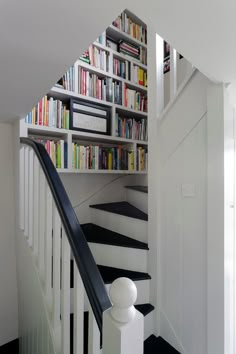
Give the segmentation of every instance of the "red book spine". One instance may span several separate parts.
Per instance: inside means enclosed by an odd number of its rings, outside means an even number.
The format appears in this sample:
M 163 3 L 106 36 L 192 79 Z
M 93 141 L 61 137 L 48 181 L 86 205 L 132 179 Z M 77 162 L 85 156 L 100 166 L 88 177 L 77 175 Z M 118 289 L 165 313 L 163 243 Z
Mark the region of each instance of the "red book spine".
M 42 125 L 42 110 L 43 102 L 42 101 L 44 100 L 40 100 L 39 105 L 39 125 Z

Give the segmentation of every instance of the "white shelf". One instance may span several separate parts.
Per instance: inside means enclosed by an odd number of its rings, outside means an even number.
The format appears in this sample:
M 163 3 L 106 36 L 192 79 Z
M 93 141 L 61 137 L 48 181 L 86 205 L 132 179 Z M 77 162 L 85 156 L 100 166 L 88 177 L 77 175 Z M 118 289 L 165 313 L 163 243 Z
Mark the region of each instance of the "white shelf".
M 147 46 L 145 43 L 141 42 L 138 40 L 134 38 L 130 35 L 122 31 L 116 27 L 112 25 L 111 25 L 107 28 L 106 33 L 110 38 L 113 38 L 118 41 L 118 40 L 122 39 L 123 40 L 127 40 L 131 43 L 138 46 L 143 46 L 141 47 L 147 48 Z
M 57 169 L 58 173 L 62 173 L 63 174 L 67 173 L 74 174 L 121 174 L 134 175 L 138 174 L 139 175 L 145 175 L 148 173 L 145 171 L 137 171 L 119 170 L 88 170 L 70 169 Z
M 139 111 L 120 105 L 116 104 L 114 104 L 111 102 L 106 101 L 91 97 L 75 93 L 75 92 L 70 91 L 55 87 L 53 87 L 49 92 L 51 95 L 59 99 L 63 100 L 71 98 L 71 97 L 78 98 L 82 99 L 86 101 L 105 105 L 106 106 L 113 107 L 113 106 L 119 110 L 124 112 L 129 112 L 139 116 L 147 117 L 149 113 L 145 112 Z
M 108 135 L 97 134 L 79 131 L 56 128 L 52 127 L 42 126 L 31 124 L 25 123 L 26 126 L 28 130 L 29 134 L 36 135 L 42 135 L 46 134 L 47 135 L 51 134 L 52 136 L 61 137 L 68 134 L 71 134 L 73 139 L 80 138 L 84 140 L 113 143 L 128 144 L 148 145 L 148 141 L 130 139 Z
M 115 75 L 109 72 L 102 70 L 84 62 L 80 60 L 79 59 L 76 63 L 81 67 L 95 74 L 101 75 L 101 76 L 105 77 L 109 77 L 121 82 L 124 82 L 128 86 L 139 91 L 143 91 L 145 94 L 147 91 L 147 87 L 134 83 L 131 81 Z

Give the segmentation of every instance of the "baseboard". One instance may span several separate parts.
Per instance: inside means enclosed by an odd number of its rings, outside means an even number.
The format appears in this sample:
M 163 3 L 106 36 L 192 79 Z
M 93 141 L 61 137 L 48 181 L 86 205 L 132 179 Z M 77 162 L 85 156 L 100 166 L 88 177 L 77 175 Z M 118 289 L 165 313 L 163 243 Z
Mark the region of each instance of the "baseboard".
M 2 346 L 0 346 L 0 354 L 18 354 L 19 352 L 19 339 L 16 339 Z

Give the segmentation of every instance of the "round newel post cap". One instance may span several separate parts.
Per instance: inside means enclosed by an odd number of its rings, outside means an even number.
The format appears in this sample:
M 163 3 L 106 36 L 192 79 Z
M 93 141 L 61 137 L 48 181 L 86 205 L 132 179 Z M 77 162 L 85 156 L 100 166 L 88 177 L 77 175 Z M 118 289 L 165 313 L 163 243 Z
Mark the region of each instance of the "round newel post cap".
M 111 310 L 111 314 L 114 319 L 119 322 L 126 323 L 132 320 L 135 316 L 136 311 L 133 305 L 136 301 L 137 297 L 137 289 L 135 283 L 131 280 L 127 278 L 122 277 L 115 280 L 112 284 L 110 290 L 110 296 L 113 306 Z

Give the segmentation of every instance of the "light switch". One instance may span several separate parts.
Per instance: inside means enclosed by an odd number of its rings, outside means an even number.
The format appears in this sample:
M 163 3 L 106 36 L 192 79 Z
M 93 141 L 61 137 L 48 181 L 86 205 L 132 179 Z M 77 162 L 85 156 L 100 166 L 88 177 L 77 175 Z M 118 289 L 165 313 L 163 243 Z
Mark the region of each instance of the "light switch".
M 185 198 L 195 198 L 196 194 L 195 188 L 195 184 L 185 183 L 187 184 L 182 184 L 182 196 Z

